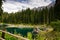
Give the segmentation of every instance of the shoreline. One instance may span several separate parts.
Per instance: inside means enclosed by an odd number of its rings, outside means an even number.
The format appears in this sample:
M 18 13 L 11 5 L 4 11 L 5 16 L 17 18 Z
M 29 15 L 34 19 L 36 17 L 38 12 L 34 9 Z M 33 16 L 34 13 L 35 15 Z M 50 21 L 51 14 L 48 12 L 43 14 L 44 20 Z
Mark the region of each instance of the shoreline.
M 14 24 L 4 23 L 0 23 L 1 24 L 5 24 L 9 26 L 7 27 L 17 27 L 21 28 L 19 27 L 24 28 L 24 27 L 28 28 L 39 27 L 46 27 L 46 24 L 44 25 L 39 24 L 41 25 L 37 24 L 39 25 L 30 24 Z

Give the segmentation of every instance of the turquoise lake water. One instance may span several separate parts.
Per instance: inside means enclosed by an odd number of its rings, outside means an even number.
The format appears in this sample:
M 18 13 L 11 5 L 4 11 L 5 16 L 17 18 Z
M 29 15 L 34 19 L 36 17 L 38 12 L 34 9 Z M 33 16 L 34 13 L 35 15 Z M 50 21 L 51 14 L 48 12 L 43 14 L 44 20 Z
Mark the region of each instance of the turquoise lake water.
M 13 33 L 21 34 L 23 36 L 27 36 L 28 31 L 29 32 L 32 32 L 33 30 L 33 28 L 17 28 L 11 27 L 13 28 L 6 28 L 8 32 L 12 33 L 15 34 Z

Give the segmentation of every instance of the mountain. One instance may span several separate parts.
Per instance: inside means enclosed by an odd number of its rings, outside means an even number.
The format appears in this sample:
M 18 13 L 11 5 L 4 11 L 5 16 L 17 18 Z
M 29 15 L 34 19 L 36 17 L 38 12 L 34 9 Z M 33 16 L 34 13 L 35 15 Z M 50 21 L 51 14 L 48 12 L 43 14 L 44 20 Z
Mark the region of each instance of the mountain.
M 5 13 L 6 12 L 10 12 L 8 13 L 15 12 L 16 12 L 23 9 L 24 10 L 28 8 L 32 9 L 37 8 L 41 8 L 52 5 L 53 4 L 55 3 L 52 3 L 56 1 L 54 0 L 5 0 L 5 3 L 4 1 L 2 6 Z
M 53 8 L 55 4 L 55 1 L 51 1 L 53 2 L 51 3 L 47 6 L 48 8 L 52 6 Z
M 55 3 L 55 1 L 52 1 L 49 5 L 45 6 L 43 6 L 36 8 L 36 7 L 32 9 L 36 10 L 38 10 L 48 7 L 46 8 L 54 7 Z

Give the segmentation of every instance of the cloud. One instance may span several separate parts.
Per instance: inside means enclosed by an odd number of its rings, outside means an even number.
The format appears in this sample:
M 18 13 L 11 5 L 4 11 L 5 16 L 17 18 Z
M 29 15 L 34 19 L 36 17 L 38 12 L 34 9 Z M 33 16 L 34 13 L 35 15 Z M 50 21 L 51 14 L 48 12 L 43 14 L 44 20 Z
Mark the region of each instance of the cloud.
M 16 12 L 20 10 L 24 9 L 24 10 L 28 8 L 33 9 L 34 7 L 38 8 L 36 7 L 47 6 L 48 5 L 53 1 L 49 0 L 5 0 L 7 1 L 2 3 L 4 4 L 2 5 L 4 12 L 9 12 L 7 13 Z

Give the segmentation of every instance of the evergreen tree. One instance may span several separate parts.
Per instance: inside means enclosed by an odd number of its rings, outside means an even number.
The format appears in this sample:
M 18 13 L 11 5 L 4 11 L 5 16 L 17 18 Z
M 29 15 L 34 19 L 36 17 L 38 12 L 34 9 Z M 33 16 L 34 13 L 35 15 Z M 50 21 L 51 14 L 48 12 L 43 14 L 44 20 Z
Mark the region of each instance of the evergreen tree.
M 3 12 L 2 7 L 2 0 L 0 0 L 0 16 L 1 16 Z
M 56 1 L 54 9 L 55 14 L 55 18 L 60 20 L 60 0 L 56 0 Z

